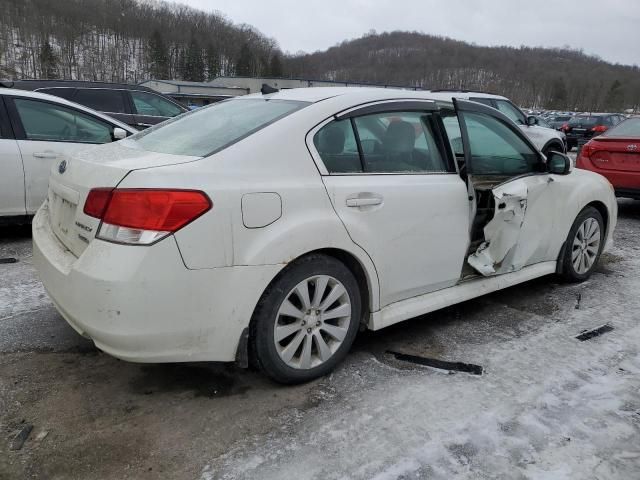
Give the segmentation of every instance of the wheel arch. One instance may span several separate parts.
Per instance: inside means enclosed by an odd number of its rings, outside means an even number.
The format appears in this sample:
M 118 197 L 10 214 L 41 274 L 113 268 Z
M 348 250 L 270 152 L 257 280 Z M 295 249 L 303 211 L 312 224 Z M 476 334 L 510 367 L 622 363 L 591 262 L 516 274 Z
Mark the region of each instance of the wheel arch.
M 248 327 L 243 330 L 236 352 L 236 363 L 242 367 L 247 367 L 250 362 L 256 361 L 250 357 L 250 344 L 255 337 L 255 327 L 258 310 L 265 295 L 276 281 L 288 272 L 290 265 L 310 255 L 319 254 L 332 257 L 344 264 L 354 276 L 358 285 L 361 297 L 361 309 L 360 328 L 368 324 L 370 314 L 375 308 L 375 303 L 379 297 L 376 295 L 378 286 L 377 279 L 371 278 L 361 260 L 353 253 L 340 248 L 319 248 L 304 253 L 294 258 L 282 269 L 276 274 L 265 288 L 258 301 L 254 307 Z
M 565 150 L 565 146 L 561 139 L 556 138 L 552 138 L 546 142 L 541 150 L 543 153 L 547 150 L 551 148 L 552 146 L 556 145 L 559 147 L 559 151 L 562 153 L 566 153 Z

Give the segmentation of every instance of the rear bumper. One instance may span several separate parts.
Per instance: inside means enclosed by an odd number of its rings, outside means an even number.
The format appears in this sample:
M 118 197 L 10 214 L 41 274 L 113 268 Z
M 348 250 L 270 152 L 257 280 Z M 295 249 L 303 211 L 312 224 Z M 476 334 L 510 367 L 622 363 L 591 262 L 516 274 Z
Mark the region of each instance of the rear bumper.
M 245 266 L 190 270 L 185 267 L 173 236 L 150 247 L 128 246 L 94 240 L 78 259 L 59 242 L 49 226 L 48 209 L 46 201 L 33 220 L 34 264 L 47 291 L 59 312 L 74 329 L 93 340 L 98 348 L 115 357 L 137 362 L 234 361 L 242 330 L 248 326 L 253 310 L 266 286 L 282 267 L 281 265 Z

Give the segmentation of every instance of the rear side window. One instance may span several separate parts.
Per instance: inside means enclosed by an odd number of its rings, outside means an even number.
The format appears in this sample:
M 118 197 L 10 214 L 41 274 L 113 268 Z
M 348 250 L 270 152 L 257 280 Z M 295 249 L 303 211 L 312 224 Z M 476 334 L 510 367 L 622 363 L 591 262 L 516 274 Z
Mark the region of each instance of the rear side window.
M 355 173 L 363 171 L 355 136 L 350 119 L 344 119 L 331 122 L 320 130 L 314 137 L 314 145 L 327 169 L 331 173 Z
M 122 113 L 126 113 L 124 96 L 122 90 L 96 89 L 93 88 L 89 89 L 79 88 L 73 100 L 74 101 L 83 105 L 101 112 Z
M 221 150 L 278 120 L 308 105 L 308 102 L 268 99 L 254 99 L 237 99 L 219 102 L 210 106 L 201 108 L 159 124 L 135 135 L 130 139 L 124 141 L 145 150 L 170 154 L 196 156 L 207 156 Z
M 168 117 L 174 117 L 184 112 L 178 107 L 178 106 L 158 95 L 140 91 L 130 91 L 137 114 L 142 115 Z
M 469 100 L 479 103 L 495 108 L 495 106 L 490 98 L 470 97 Z
M 434 120 L 431 114 L 423 112 L 396 112 L 367 115 L 350 119 L 332 121 L 317 132 L 314 138 L 314 144 L 329 173 L 335 174 L 346 173 L 413 173 L 448 172 L 447 167 L 435 139 L 434 130 Z
M 108 124 L 76 110 L 51 103 L 34 100 L 19 99 L 17 97 L 14 101 L 19 116 L 24 129 L 27 140 L 56 141 L 79 143 L 104 143 L 111 142 L 112 127 Z
M 503 100 L 496 100 L 497 109 L 508 117 L 517 124 L 523 125 L 526 123 L 525 118 L 522 112 L 512 104 L 510 102 Z
M 36 91 L 56 96 L 67 99 L 67 100 L 71 100 L 75 91 L 75 88 L 57 87 L 47 88 L 37 89 Z

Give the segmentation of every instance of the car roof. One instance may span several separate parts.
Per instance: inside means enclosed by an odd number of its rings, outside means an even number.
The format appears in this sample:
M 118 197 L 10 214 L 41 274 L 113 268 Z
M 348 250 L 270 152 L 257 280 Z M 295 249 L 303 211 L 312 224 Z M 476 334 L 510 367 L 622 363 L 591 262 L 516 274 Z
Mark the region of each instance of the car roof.
M 41 88 L 84 88 L 124 89 L 127 90 L 139 90 L 158 93 L 148 87 L 133 84 L 90 81 L 78 80 L 46 80 L 28 79 L 26 80 L 6 80 L 1 83 L 8 84 L 14 83 L 12 88 L 18 88 L 30 90 Z
M 335 99 L 345 104 L 400 99 L 439 100 L 444 100 L 448 103 L 451 103 L 451 98 L 444 98 L 440 99 L 426 91 L 422 91 L 394 88 L 360 87 L 313 87 L 311 88 L 305 88 L 285 89 L 265 95 L 257 93 L 234 98 L 237 99 L 252 99 L 259 98 L 285 100 L 300 101 L 315 103 L 330 99 Z
M 77 103 L 72 102 L 60 97 L 43 93 L 13 88 L 0 88 L 0 96 L 8 95 L 9 96 L 29 98 L 45 100 L 54 103 L 71 107 L 91 114 L 94 116 L 104 119 L 131 133 L 135 133 L 138 131 L 128 125 L 100 112 L 94 110 Z

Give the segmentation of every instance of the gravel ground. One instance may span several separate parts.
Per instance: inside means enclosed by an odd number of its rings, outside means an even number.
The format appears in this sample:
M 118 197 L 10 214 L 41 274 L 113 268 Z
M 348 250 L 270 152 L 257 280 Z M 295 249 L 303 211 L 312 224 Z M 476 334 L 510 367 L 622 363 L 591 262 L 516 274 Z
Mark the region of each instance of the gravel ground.
M 528 479 L 640 479 L 640 327 L 638 323 L 640 274 L 640 202 L 621 201 L 615 249 L 605 255 L 591 281 L 578 285 L 558 284 L 553 276 L 540 279 L 376 332 L 362 333 L 346 362 L 332 376 L 301 386 L 282 388 L 256 373 L 221 364 L 139 365 L 118 361 L 96 350 L 90 342 L 76 334 L 54 310 L 32 268 L 29 229 L 0 229 L 0 258 L 15 257 L 19 262 L 0 264 L 0 479 L 31 478 L 177 479 L 306 478 L 326 479 L 465 478 Z M 448 372 L 394 359 L 388 350 L 444 360 L 482 365 L 483 375 Z M 609 323 L 613 330 L 583 342 L 575 338 L 580 332 Z M 22 448 L 14 451 L 16 434 L 33 426 Z

